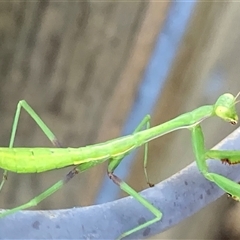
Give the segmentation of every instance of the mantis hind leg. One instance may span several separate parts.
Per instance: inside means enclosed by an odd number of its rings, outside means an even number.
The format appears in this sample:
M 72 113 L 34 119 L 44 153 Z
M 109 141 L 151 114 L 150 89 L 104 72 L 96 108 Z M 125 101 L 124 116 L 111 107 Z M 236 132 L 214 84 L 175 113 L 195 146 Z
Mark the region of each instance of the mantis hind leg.
M 20 100 L 17 106 L 17 107 L 13 122 L 11 134 L 10 139 L 9 148 L 12 148 L 14 143 L 15 138 L 19 120 L 21 109 L 23 108 L 33 119 L 42 130 L 48 138 L 53 144 L 54 146 L 61 147 L 61 145 L 55 136 L 52 132 L 47 126 L 36 113 L 29 105 L 25 100 Z M 4 170 L 2 181 L 0 185 L 0 192 L 7 178 L 7 174 L 8 174 L 7 170 Z
M 27 102 L 23 100 L 18 103 L 16 112 L 13 123 L 12 130 L 9 147 L 13 147 L 13 145 L 16 133 L 19 118 L 20 114 L 21 108 L 25 109 L 27 112 L 34 120 L 37 124 L 42 130 L 53 144 L 54 146 L 61 147 L 60 143 L 52 132 L 47 126 L 27 103 Z M 65 178 L 59 181 L 42 193 L 28 202 L 22 205 L 15 208 L 4 211 L 0 213 L 0 218 L 21 210 L 23 210 L 27 208 L 35 206 L 46 198 L 51 195 L 58 190 L 72 178 L 79 172 L 76 165 L 76 167 L 71 170 L 65 177 Z M 2 182 L 1 187 L 3 184 Z
M 16 212 L 22 210 L 35 206 L 45 199 L 46 198 L 51 195 L 57 191 L 65 184 L 70 180 L 79 172 L 77 168 L 73 168 L 65 177 L 65 178 L 59 181 L 43 192 L 36 197 L 32 199 L 28 202 L 22 205 L 12 209 L 6 210 L 5 210 L 2 212 L 0 212 L 0 218 L 1 218 Z
M 15 115 L 12 127 L 12 131 L 10 139 L 10 143 L 9 147 L 12 147 L 15 137 L 18 123 L 20 115 L 21 109 L 23 108 L 37 124 L 45 134 L 49 140 L 53 143 L 54 146 L 61 147 L 61 145 L 53 133 L 42 120 L 30 106 L 25 100 L 20 100 L 22 101 L 19 101 Z
M 202 174 L 210 181 L 214 182 L 216 184 L 227 193 L 236 200 L 240 200 L 240 185 L 237 183 L 219 174 L 209 172 L 208 169 L 206 161 L 209 158 L 220 160 L 224 163 L 232 164 L 236 164 L 240 163 L 240 151 L 232 151 L 212 150 L 206 151 L 204 145 L 204 140 L 202 130 L 199 124 L 193 128 L 192 129 L 192 137 L 193 149 L 196 157 L 197 165 Z

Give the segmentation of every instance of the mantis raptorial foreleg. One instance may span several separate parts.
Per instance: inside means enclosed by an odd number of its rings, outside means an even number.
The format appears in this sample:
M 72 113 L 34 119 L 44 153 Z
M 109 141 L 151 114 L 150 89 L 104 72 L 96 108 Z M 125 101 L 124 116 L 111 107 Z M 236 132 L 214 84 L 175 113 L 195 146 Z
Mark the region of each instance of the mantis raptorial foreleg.
M 208 180 L 213 182 L 226 192 L 232 197 L 236 200 L 240 200 L 240 185 L 237 183 L 219 174 L 209 172 L 206 163 L 205 163 L 208 158 L 213 159 L 220 160 L 229 164 L 236 164 L 240 162 L 240 151 L 215 150 L 209 150 L 207 151 L 205 150 L 203 133 L 200 125 L 198 125 L 193 127 L 191 131 L 192 133 L 192 140 L 193 148 L 196 158 L 198 167 L 201 172 Z
M 10 139 L 9 148 L 11 148 L 13 147 L 17 129 L 20 115 L 22 107 L 31 117 L 32 117 L 37 124 L 42 130 L 50 141 L 52 142 L 54 146 L 58 147 L 62 147 L 60 143 L 52 132 L 41 119 L 35 112 L 28 104 L 25 100 L 22 100 L 18 103 L 16 112 L 15 114 L 13 123 L 12 128 Z M 0 185 L 0 192 L 7 178 L 8 171 L 6 170 L 4 170 L 2 181 Z

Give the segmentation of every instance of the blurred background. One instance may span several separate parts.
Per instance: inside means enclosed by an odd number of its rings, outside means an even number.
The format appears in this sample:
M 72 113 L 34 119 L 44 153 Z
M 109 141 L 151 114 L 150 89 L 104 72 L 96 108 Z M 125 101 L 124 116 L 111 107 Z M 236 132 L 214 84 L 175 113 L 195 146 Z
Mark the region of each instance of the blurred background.
M 205 104 L 212 104 L 221 93 L 228 92 L 235 94 L 240 90 L 240 31 L 239 27 L 240 15 L 240 3 L 224 2 L 138 1 L 131 2 L 113 1 L 93 1 L 88 0 L 72 2 L 38 1 L 16 2 L 0 2 L 0 145 L 8 147 L 12 123 L 18 101 L 24 99 L 33 107 L 65 147 L 78 147 L 105 141 L 122 135 L 131 134 L 144 116 L 149 113 L 152 117 L 151 126 L 162 123 L 176 116 Z M 154 238 L 171 239 L 231 239 L 240 237 L 239 218 L 239 205 L 225 196 L 178 225 Z M 36 209 L 54 209 L 88 205 L 111 201 L 124 195 L 106 176 L 106 163 L 74 177 L 64 188 L 42 202 Z M 189 131 L 178 131 L 153 141 L 149 146 L 148 169 L 151 182 L 157 183 L 182 169 L 194 160 Z M 7 181 L 0 195 L 0 208 L 11 208 L 26 202 L 62 178 L 72 168 L 66 168 L 39 174 L 20 174 L 10 173 Z M 31 118 L 23 110 L 14 146 L 35 147 L 53 147 Z M 124 179 L 135 189 L 140 191 L 148 187 L 145 181 L 143 170 L 143 149 L 127 157 L 116 171 L 117 175 Z M 218 119 L 213 118 L 203 123 L 207 148 L 212 147 L 235 129 Z M 176 161 L 181 155 L 181 161 Z

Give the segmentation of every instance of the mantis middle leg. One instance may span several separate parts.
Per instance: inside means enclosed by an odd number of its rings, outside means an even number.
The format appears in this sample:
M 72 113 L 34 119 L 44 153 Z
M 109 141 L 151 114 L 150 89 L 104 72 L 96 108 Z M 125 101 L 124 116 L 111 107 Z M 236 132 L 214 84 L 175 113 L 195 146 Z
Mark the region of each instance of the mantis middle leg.
M 147 172 L 147 164 L 148 148 L 148 142 L 144 144 L 144 172 L 147 183 L 151 188 L 152 186 L 153 188 L 154 184 L 150 183 L 149 178 Z M 146 115 L 144 118 L 137 127 L 134 131 L 133 134 L 138 132 L 142 130 L 144 127 L 145 125 L 146 129 L 149 129 L 150 127 L 150 121 L 151 119 L 150 115 Z
M 121 239 L 137 231 L 149 226 L 154 223 L 158 221 L 162 218 L 162 213 L 155 207 L 138 193 L 133 189 L 125 182 L 113 173 L 116 168 L 126 155 L 122 155 L 109 160 L 108 170 L 108 174 L 109 178 L 125 192 L 134 198 L 141 204 L 149 210 L 155 217 L 151 220 L 147 221 L 144 223 L 120 235 L 118 239 Z M 147 128 L 151 127 L 150 126 L 150 117 L 151 116 L 147 115 L 145 117 L 138 126 L 133 133 L 133 134 L 139 131 L 141 131 L 144 126 Z M 149 180 L 146 169 L 147 161 L 148 144 L 146 143 L 144 147 L 144 171 L 147 182 L 148 183 L 150 187 L 154 186 L 153 184 L 149 183 Z

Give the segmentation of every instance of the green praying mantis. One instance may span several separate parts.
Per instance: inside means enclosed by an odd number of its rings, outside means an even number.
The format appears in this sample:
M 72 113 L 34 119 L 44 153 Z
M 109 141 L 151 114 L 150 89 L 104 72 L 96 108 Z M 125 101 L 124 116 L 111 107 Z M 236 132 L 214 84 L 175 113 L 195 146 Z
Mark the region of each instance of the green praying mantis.
M 74 169 L 69 172 L 64 179 L 59 181 L 48 189 L 28 202 L 18 207 L 0 212 L 0 218 L 4 217 L 17 211 L 25 209 L 34 206 L 58 190 L 76 174 L 85 171 L 102 162 L 108 161 L 107 173 L 110 179 L 124 191 L 134 198 L 154 215 L 154 218 L 121 234 L 118 239 L 121 239 L 154 223 L 162 219 L 162 214 L 160 210 L 155 207 L 116 175 L 115 176 L 114 171 L 125 157 L 132 151 L 144 144 L 144 172 L 146 180 L 150 187 L 154 185 L 149 182 L 147 171 L 147 162 L 148 142 L 154 139 L 173 131 L 186 128 L 191 131 L 193 149 L 196 159 L 196 163 L 199 170 L 206 179 L 213 182 L 235 199 L 240 200 L 240 185 L 225 177 L 215 173 L 209 172 L 206 160 L 209 158 L 220 160 L 225 163 L 232 164 L 240 163 L 240 151 L 231 151 L 209 150 L 205 149 L 203 132 L 200 125 L 202 121 L 212 116 L 216 116 L 232 124 L 237 124 L 238 118 L 235 107 L 240 92 L 235 96 L 229 93 L 225 93 L 219 97 L 214 105 L 208 105 L 200 107 L 190 112 L 181 115 L 169 121 L 154 127 L 150 127 L 150 116 L 148 115 L 144 118 L 131 135 L 121 137 L 106 142 L 79 148 L 62 148 L 56 137 L 24 99 L 18 103 L 16 112 L 13 123 L 9 147 L 4 147 L 0 148 L 0 168 L 4 169 L 3 179 L 0 187 L 0 191 L 7 177 L 7 171 L 19 173 L 33 173 L 46 171 L 69 166 L 74 166 Z M 22 108 L 32 117 L 48 138 L 57 148 L 13 148 L 20 112 Z

